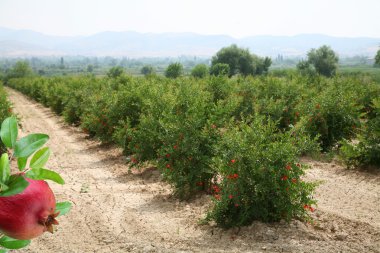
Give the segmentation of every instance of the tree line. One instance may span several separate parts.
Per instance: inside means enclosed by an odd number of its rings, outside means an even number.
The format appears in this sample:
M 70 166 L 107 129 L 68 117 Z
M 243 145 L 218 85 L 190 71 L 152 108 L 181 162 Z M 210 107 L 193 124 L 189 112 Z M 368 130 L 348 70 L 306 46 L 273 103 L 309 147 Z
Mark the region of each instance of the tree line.
M 234 44 L 220 49 L 211 59 L 211 65 L 201 63 L 194 66 L 191 70 L 190 75 L 196 78 L 202 78 L 211 75 L 217 76 L 224 75 L 230 77 L 237 75 L 247 76 L 250 75 L 254 76 L 267 74 L 272 63 L 271 57 L 261 57 L 251 53 L 248 49 L 239 47 Z M 303 75 L 313 76 L 318 74 L 328 77 L 334 76 L 337 72 L 339 59 L 338 55 L 328 45 L 324 45 L 316 49 L 311 49 L 307 54 L 307 58 L 298 62 L 296 66 L 298 72 Z M 32 75 L 33 71 L 27 61 L 18 61 L 12 68 L 4 72 L 2 78 L 5 82 L 11 78 L 23 77 Z M 164 75 L 169 78 L 175 78 L 185 75 L 185 70 L 184 65 L 179 62 L 169 63 L 164 72 Z M 124 68 L 121 66 L 115 66 L 107 71 L 107 76 L 115 78 L 124 73 Z M 151 65 L 145 65 L 141 67 L 140 73 L 145 76 L 156 75 L 156 69 Z M 374 58 L 374 67 L 380 67 L 380 48 Z

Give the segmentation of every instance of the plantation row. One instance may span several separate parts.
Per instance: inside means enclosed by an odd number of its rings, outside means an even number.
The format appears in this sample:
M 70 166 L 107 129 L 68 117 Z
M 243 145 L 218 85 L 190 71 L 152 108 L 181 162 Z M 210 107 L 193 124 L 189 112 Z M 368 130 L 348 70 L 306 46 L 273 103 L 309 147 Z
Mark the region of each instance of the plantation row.
M 287 78 L 263 77 L 257 78 L 249 77 L 245 78 L 209 77 L 201 79 L 184 78 L 170 79 L 159 77 L 132 77 L 123 75 L 117 78 L 76 77 L 52 78 L 20 78 L 8 80 L 8 85 L 20 91 L 64 116 L 67 122 L 78 125 L 87 133 L 105 142 L 115 142 L 123 148 L 132 166 L 139 167 L 149 164 L 157 167 L 168 182 L 174 187 L 176 195 L 183 199 L 192 197 L 198 193 L 204 192 L 212 194 L 215 203 L 206 217 L 225 227 L 245 225 L 256 219 L 265 221 L 288 220 L 295 217 L 306 218 L 316 202 L 311 196 L 315 185 L 301 180 L 305 167 L 298 162 L 298 157 L 304 153 L 322 150 L 327 151 L 341 146 L 345 159 L 350 165 L 374 163 L 379 165 L 379 104 L 380 86 L 367 78 L 351 77 L 322 78 L 318 76 L 311 78 L 294 75 Z M 360 140 L 355 146 L 349 141 L 353 138 Z

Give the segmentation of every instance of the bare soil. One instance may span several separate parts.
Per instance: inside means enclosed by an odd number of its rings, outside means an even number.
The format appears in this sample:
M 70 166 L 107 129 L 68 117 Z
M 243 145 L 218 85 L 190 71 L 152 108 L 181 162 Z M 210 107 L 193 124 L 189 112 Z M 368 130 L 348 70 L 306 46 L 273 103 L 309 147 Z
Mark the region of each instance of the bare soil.
M 325 163 L 308 159 L 302 159 L 311 166 L 307 173 L 307 179 L 321 182 L 315 194 L 318 204 L 317 210 L 313 213 L 314 223 L 306 223 L 295 220 L 289 223 L 282 222 L 270 224 L 255 222 L 250 226 L 239 229 L 224 230 L 212 225 L 199 225 L 199 220 L 203 218 L 211 202 L 207 195 L 188 202 L 180 202 L 172 196 L 170 186 L 161 180 L 159 173 L 153 168 L 128 173 L 128 168 L 120 149 L 102 144 L 89 138 L 77 128 L 69 126 L 60 118 L 44 107 L 8 87 L 9 99 L 14 103 L 14 111 L 20 116 L 23 128 L 22 135 L 34 132 L 39 132 L 51 135 L 48 144 L 53 153 L 47 167 L 59 172 L 66 179 L 66 184 L 62 186 L 50 182 L 58 201 L 72 201 L 73 210 L 66 216 L 59 218 L 60 224 L 53 235 L 47 233 L 32 242 L 30 246 L 20 252 L 37 252 L 41 253 L 54 252 L 241 252 L 380 252 L 380 170 L 366 171 L 348 170 L 335 163 Z

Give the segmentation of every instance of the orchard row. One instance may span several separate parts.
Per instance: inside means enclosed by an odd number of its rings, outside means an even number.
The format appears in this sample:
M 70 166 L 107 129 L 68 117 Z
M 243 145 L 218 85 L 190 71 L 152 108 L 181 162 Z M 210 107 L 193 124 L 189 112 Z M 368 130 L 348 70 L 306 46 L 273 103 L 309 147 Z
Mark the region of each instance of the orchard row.
M 190 198 L 202 192 L 212 194 L 215 203 L 207 215 L 207 219 L 216 221 L 219 225 L 227 227 L 245 225 L 256 219 L 265 221 L 288 220 L 295 217 L 306 218 L 315 201 L 311 197 L 314 187 L 313 183 L 302 182 L 305 166 L 298 162 L 298 157 L 304 153 L 324 151 L 341 148 L 344 159 L 351 165 L 379 163 L 378 145 L 379 141 L 379 104 L 380 86 L 366 77 L 346 77 L 324 78 L 319 76 L 309 77 L 294 75 L 287 77 L 209 77 L 201 79 L 185 78 L 170 79 L 153 76 L 147 78 L 122 75 L 116 78 L 106 77 L 102 78 L 90 77 L 18 78 L 9 80 L 7 84 L 49 107 L 64 117 L 68 123 L 79 125 L 86 133 L 105 142 L 113 142 L 123 147 L 132 167 L 142 167 L 148 164 L 156 166 L 164 177 L 173 187 L 177 196 L 183 199 Z M 359 140 L 358 144 L 353 145 L 351 139 Z

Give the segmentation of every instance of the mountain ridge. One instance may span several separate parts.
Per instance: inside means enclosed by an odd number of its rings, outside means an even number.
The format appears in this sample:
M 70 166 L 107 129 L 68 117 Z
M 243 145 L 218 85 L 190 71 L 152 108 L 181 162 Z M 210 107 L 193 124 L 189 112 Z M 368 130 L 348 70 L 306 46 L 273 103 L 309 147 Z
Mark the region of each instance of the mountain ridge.
M 264 56 L 276 57 L 277 55 L 303 57 L 311 49 L 326 44 L 330 46 L 341 56 L 353 56 L 357 55 L 366 56 L 370 58 L 374 56 L 380 45 L 380 38 L 362 37 L 337 37 L 320 34 L 300 34 L 292 36 L 260 35 L 237 38 L 227 35 L 205 35 L 189 32 L 175 33 L 171 32 L 163 33 L 142 33 L 134 31 L 115 32 L 111 31 L 105 31 L 85 36 L 64 36 L 48 35 L 30 30 L 19 30 L 0 27 L 0 57 L 17 57 L 57 55 L 109 56 L 124 56 L 133 58 L 146 57 L 159 57 L 189 55 L 210 57 L 221 48 L 233 44 L 250 49 L 252 53 Z

